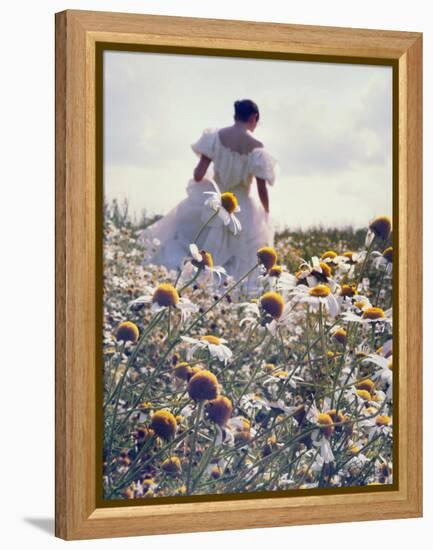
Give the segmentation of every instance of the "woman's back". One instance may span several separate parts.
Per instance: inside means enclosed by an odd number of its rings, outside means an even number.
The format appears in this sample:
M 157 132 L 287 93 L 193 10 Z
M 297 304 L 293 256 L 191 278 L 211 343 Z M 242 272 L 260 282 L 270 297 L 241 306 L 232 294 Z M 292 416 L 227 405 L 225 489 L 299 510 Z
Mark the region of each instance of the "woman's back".
M 223 128 L 218 131 L 219 138 L 223 146 L 224 146 L 232 151 L 243 155 L 248 154 L 253 150 L 257 148 L 263 147 L 263 144 L 249 133 L 235 125 Z
M 215 265 L 223 267 L 229 275 L 237 279 L 250 273 L 244 283 L 250 288 L 255 287 L 258 271 L 253 269 L 257 262 L 257 251 L 260 247 L 273 245 L 274 231 L 269 212 L 267 185 L 272 185 L 275 179 L 274 168 L 275 161 L 260 141 L 251 136 L 259 119 L 258 107 L 250 100 L 235 101 L 235 123 L 230 127 L 204 129 L 199 139 L 190 146 L 199 159 L 193 171 L 193 178 L 187 184 L 187 196 L 161 219 L 151 226 L 145 229 L 141 237 L 148 249 L 153 250 L 154 239 L 160 243 L 150 256 L 150 262 L 164 265 L 170 269 L 179 268 L 191 254 L 189 245 L 193 244 L 211 254 Z M 230 191 L 235 195 L 231 199 L 235 209 L 231 213 L 223 206 L 222 193 Z M 254 177 L 257 181 L 258 197 L 249 191 Z M 215 199 L 209 202 L 210 196 Z
M 191 146 L 196 155 L 203 155 L 213 161 L 214 178 L 220 187 L 222 191 L 232 190 L 238 187 L 248 192 L 253 177 L 262 177 L 272 184 L 273 180 L 273 159 L 264 148 L 262 143 L 254 138 L 248 133 L 232 127 L 219 129 L 209 128 L 205 130 L 199 140 Z

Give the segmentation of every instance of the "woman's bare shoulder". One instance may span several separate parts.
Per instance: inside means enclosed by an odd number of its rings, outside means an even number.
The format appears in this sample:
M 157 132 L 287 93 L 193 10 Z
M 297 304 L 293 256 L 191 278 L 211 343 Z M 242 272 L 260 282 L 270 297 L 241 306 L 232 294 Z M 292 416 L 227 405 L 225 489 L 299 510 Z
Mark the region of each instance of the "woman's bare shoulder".
M 252 145 L 253 143 L 254 148 L 263 148 L 264 146 L 263 142 L 260 141 L 256 139 L 252 136 L 250 136 L 250 137 L 252 141 Z
M 220 139 L 223 144 L 231 149 L 243 154 L 248 153 L 255 149 L 264 147 L 263 143 L 252 136 L 250 133 L 240 132 L 232 126 L 220 128 L 218 132 Z

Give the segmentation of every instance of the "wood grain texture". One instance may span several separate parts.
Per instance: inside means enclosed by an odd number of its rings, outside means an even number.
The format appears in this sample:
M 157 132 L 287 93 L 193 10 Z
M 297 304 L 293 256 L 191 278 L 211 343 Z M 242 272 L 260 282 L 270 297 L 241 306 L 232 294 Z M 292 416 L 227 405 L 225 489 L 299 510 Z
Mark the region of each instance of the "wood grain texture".
M 422 39 L 419 33 L 286 25 L 279 24 L 74 11 L 56 14 L 56 535 L 65 539 L 74 539 L 260 527 L 420 516 L 422 512 L 422 385 L 421 362 L 422 332 L 422 265 L 419 257 L 422 235 Z M 186 47 L 244 52 L 291 54 L 363 58 L 398 62 L 399 211 L 398 216 L 399 327 L 399 402 L 398 442 L 399 448 L 398 491 L 212 502 L 105 508 L 96 507 L 95 480 L 95 434 L 96 316 L 95 293 L 96 269 L 95 251 L 96 243 L 95 216 L 97 198 L 95 188 L 95 48 L 97 42 L 111 42 L 134 45 Z

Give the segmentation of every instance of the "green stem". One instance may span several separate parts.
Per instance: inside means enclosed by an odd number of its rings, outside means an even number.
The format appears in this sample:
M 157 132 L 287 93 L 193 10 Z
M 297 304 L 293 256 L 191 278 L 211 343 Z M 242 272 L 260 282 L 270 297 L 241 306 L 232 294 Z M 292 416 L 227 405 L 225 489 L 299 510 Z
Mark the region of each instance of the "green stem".
M 158 313 L 141 336 L 133 352 L 129 358 L 121 379 L 115 389 L 112 396 L 107 400 L 108 404 L 117 391 L 116 401 L 114 407 L 108 446 L 107 459 L 108 469 L 110 466 L 114 434 L 116 426 L 116 422 L 121 394 L 129 369 L 134 362 L 145 340 L 152 329 L 156 326 L 163 315 L 164 311 Z
M 380 296 L 382 289 L 386 273 L 386 269 L 384 269 L 381 275 L 380 279 L 376 296 L 376 305 L 379 306 L 380 306 Z
M 323 361 L 326 375 L 328 375 L 328 359 L 326 347 L 325 332 L 324 333 L 323 311 L 323 305 L 320 301 L 319 308 L 319 324 L 320 336 L 322 348 Z
M 208 225 L 218 214 L 219 210 L 217 210 L 207 221 L 200 229 L 199 231 L 193 240 L 193 243 L 197 244 L 199 238 L 203 232 L 204 230 Z
M 192 480 L 192 485 L 191 492 L 195 492 L 194 491 L 196 487 L 208 465 L 212 457 L 213 452 L 215 445 L 217 432 L 216 430 L 209 446 L 197 467 L 198 472 L 193 481 Z
M 113 386 L 114 386 L 118 369 L 120 365 L 124 348 L 124 342 L 122 341 L 119 346 L 119 347 L 118 351 L 117 349 L 118 355 L 116 358 L 116 364 L 115 362 L 114 372 L 111 378 L 108 386 L 108 390 L 106 393 L 107 397 L 105 403 L 104 401 L 103 407 L 105 408 L 110 399 L 112 395 Z
M 181 442 L 189 433 L 185 431 L 177 437 L 178 438 L 173 439 L 154 454 L 146 460 L 140 464 L 138 464 L 140 456 L 137 456 L 127 472 L 119 479 L 115 487 L 111 490 L 110 496 L 115 492 L 127 485 L 135 478 L 139 471 L 144 469 L 147 466 L 153 461 L 163 454 L 168 450 L 175 444 Z M 133 466 L 138 466 L 137 468 L 133 468 Z
M 171 338 L 171 307 L 170 305 L 168 309 L 167 324 L 167 336 L 168 342 Z
M 189 332 L 219 303 L 235 288 L 246 278 L 261 264 L 258 263 L 246 273 L 237 281 L 217 300 L 206 310 L 188 327 L 185 329 L 185 333 Z
M 178 292 L 180 294 L 187 288 L 193 284 L 200 274 L 202 270 L 202 269 L 200 266 L 195 274 Z
M 331 409 L 333 409 L 334 408 L 335 396 L 337 386 L 340 375 L 344 365 L 346 348 L 347 346 L 347 339 L 348 335 L 346 333 L 346 340 L 344 344 L 343 352 L 340 357 L 339 364 L 338 368 L 337 368 L 334 376 L 333 385 L 333 390 L 331 398 Z M 338 410 L 337 408 L 337 412 L 338 414 Z
M 193 459 L 195 454 L 196 448 L 196 443 L 199 425 L 203 408 L 204 401 L 200 401 L 198 404 L 196 414 L 194 429 L 192 436 L 192 439 L 190 449 L 190 453 L 188 465 L 186 484 L 186 494 L 189 495 L 191 488 L 190 483 L 191 485 L 191 476 Z
M 358 285 L 362 282 L 362 278 L 371 252 L 373 248 L 373 244 L 375 243 L 376 237 L 375 235 L 367 250 L 363 263 L 361 267 L 359 276 L 358 281 Z

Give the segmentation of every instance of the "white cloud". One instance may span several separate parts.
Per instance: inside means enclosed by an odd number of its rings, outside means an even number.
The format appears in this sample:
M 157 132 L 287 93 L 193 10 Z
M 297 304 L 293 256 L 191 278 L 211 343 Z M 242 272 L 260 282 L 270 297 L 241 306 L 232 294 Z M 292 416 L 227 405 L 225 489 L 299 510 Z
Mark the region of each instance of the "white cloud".
M 165 213 L 185 196 L 185 187 L 197 160 L 189 148 L 205 127 L 230 125 L 232 118 L 232 106 L 235 99 L 250 97 L 258 103 L 262 115 L 256 134 L 280 164 L 280 175 L 271 194 L 271 210 L 280 225 L 305 226 L 320 223 L 339 225 L 346 223 L 364 225 L 375 214 L 392 212 L 392 167 L 391 156 L 392 118 L 392 74 L 388 67 L 170 55 L 141 53 L 105 52 L 105 105 L 105 191 L 107 198 L 127 196 L 132 208 L 139 212 L 144 208 L 153 213 Z

